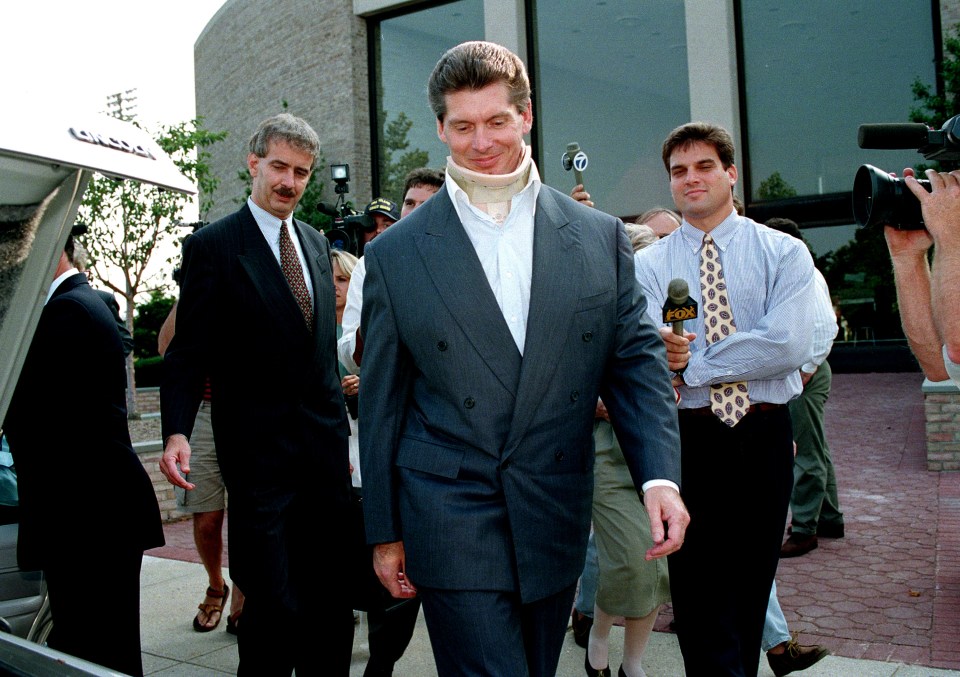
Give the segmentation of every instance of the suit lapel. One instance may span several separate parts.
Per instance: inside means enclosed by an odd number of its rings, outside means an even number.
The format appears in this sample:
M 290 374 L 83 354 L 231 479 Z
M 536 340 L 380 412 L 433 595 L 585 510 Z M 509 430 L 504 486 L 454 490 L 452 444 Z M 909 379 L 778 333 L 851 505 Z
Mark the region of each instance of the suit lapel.
M 303 331 L 307 331 L 302 312 L 297 303 L 274 255 L 248 207 L 244 206 L 238 213 L 242 235 L 242 250 L 237 258 L 252 280 L 255 288 L 266 306 L 272 313 L 276 313 L 278 321 L 284 322 L 290 326 L 300 327 Z
M 535 220 L 533 266 L 530 303 L 520 381 L 510 434 L 505 450 L 508 454 L 515 441 L 520 440 L 528 427 L 559 364 L 559 360 L 578 301 L 582 270 L 579 224 L 570 222 L 547 187 L 542 187 L 538 198 Z
M 446 190 L 419 209 L 430 209 L 423 221 L 425 225 L 414 237 L 424 265 L 445 306 L 479 354 L 507 390 L 515 394 L 521 357 L 475 251 L 459 219 Z

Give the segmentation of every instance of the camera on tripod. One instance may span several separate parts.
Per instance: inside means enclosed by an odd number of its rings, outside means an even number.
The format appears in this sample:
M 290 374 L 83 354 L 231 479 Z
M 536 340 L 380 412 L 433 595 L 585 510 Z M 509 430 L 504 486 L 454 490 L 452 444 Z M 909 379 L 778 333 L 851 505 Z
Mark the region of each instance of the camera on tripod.
M 853 186 L 853 210 L 855 219 L 860 227 L 871 227 L 889 225 L 902 230 L 915 230 L 924 228 L 919 202 L 903 181 L 871 165 L 865 164 L 858 169 Z M 960 166 L 960 115 L 948 119 L 940 130 L 932 130 L 922 123 L 890 124 L 865 124 L 860 126 L 858 132 L 858 146 L 865 149 L 916 149 L 928 160 L 936 161 L 949 170 Z M 917 180 L 928 192 L 932 189 L 928 180 Z
M 360 249 L 363 239 L 360 232 L 375 229 L 376 225 L 373 219 L 370 215 L 358 212 L 346 203 L 345 195 L 349 192 L 349 164 L 332 164 L 330 168 L 335 192 L 338 196 L 335 204 L 331 206 L 322 201 L 317 204 L 318 211 L 333 218 L 334 224 L 325 234 L 329 241 L 332 248 L 343 250 L 357 256 L 361 255 Z

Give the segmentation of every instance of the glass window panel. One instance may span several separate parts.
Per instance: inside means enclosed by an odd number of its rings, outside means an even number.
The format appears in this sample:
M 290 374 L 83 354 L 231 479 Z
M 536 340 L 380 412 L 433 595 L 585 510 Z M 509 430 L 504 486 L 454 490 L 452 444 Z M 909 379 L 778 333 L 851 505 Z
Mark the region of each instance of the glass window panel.
M 584 182 L 599 209 L 618 215 L 636 215 L 655 205 L 672 206 L 667 176 L 660 159 L 661 142 L 674 127 L 689 120 L 690 108 L 683 0 L 535 0 L 535 25 L 538 67 L 534 106 L 539 120 L 542 163 L 539 168 L 544 182 L 567 193 L 574 185 L 573 172 L 562 169 L 562 157 L 569 142 L 577 142 L 590 159 L 584 175 Z
M 427 81 L 437 61 L 445 51 L 464 41 L 484 39 L 483 0 L 460 0 L 384 20 L 379 23 L 376 36 L 376 60 L 375 79 L 380 115 L 377 144 L 380 158 L 384 156 L 384 130 L 402 114 L 412 123 L 405 137 L 410 146 L 392 153 L 392 163 L 399 165 L 404 154 L 413 151 L 424 151 L 428 158 L 426 166 L 437 168 L 443 167 L 448 153 L 446 147 L 437 137 L 436 120 L 427 103 Z M 379 190 L 391 199 L 398 201 L 403 198 L 385 186 L 385 177 L 381 174 Z
M 933 32 L 930 0 L 904 0 L 879 3 L 874 0 L 811 0 L 801 3 L 786 3 L 775 0 L 752 0 L 742 3 L 743 65 L 752 198 L 759 200 L 761 183 L 776 173 L 801 196 L 850 191 L 857 166 L 865 162 L 898 172 L 922 159 L 915 151 L 863 151 L 856 146 L 858 125 L 868 122 L 907 122 L 909 111 L 914 104 L 910 84 L 918 77 L 931 85 L 935 83 Z

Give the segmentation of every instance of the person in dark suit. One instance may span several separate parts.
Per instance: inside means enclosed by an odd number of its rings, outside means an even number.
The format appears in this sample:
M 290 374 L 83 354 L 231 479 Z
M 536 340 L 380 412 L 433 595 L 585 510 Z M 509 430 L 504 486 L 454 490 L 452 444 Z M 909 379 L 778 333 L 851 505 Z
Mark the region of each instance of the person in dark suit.
M 621 222 L 542 185 L 523 137 L 532 126 L 529 80 L 520 58 L 499 45 L 475 41 L 454 47 L 441 58 L 430 78 L 429 91 L 440 137 L 450 148 L 445 189 L 373 241 L 365 250 L 367 263 L 361 329 L 366 342 L 360 398 L 360 437 L 366 529 L 379 579 L 396 598 L 420 594 L 439 675 L 554 675 L 589 532 L 594 460 L 592 429 L 598 395 L 608 405 L 637 487 L 643 486 L 655 544 L 647 556 L 662 557 L 681 546 L 687 518 L 675 484 L 679 474 L 677 419 L 664 345 L 644 311 L 645 303 L 634 282 L 632 252 Z M 684 352 L 670 360 L 677 365 L 687 358 Z
M 73 235 L 69 237 L 61 258 L 8 411 L 4 427 L 17 468 L 20 500 L 19 565 L 24 570 L 42 569 L 47 579 L 54 625 L 48 646 L 127 674 L 142 675 L 139 628 L 140 568 L 144 550 L 164 545 L 159 509 L 152 483 L 132 447 L 126 419 L 124 358 L 119 334 L 109 310 L 73 264 Z M 93 525 L 85 508 L 100 491 L 107 507 Z M 95 470 L 89 482 L 77 474 L 77 463 L 81 458 L 94 463 Z
M 243 630 L 239 637 L 240 675 L 315 674 L 349 674 L 354 617 L 342 582 L 346 575 L 340 551 L 347 543 L 350 490 L 346 411 L 337 371 L 335 300 L 328 243 L 321 233 L 291 218 L 319 155 L 319 138 L 306 122 L 286 113 L 264 120 L 252 138 L 247 163 L 252 179 L 252 195 L 240 210 L 195 232 L 185 243 L 177 331 L 165 355 L 161 402 L 165 448 L 160 469 L 173 484 L 189 490 L 190 435 L 208 374 L 212 396 L 212 420 L 217 454 L 229 496 L 229 550 L 231 578 L 245 591 Z

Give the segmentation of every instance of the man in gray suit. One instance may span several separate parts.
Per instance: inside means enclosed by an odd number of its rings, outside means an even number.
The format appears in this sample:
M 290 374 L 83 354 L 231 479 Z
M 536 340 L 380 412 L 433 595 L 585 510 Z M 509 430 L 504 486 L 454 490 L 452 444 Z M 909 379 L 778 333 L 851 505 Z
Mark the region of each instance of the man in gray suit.
M 644 313 L 646 303 L 635 285 L 632 253 L 621 222 L 542 185 L 523 137 L 532 126 L 529 80 L 521 60 L 508 50 L 492 43 L 470 42 L 451 49 L 440 59 L 429 81 L 429 94 L 440 137 L 450 149 L 444 190 L 369 244 L 361 328 L 366 342 L 360 440 L 366 526 L 378 576 L 395 598 L 420 594 L 440 675 L 554 675 L 589 532 L 594 463 L 592 427 L 597 398 L 602 395 L 651 518 L 654 545 L 647 557 L 661 557 L 681 547 L 688 516 L 678 494 L 679 452 L 676 410 L 663 340 Z M 690 353 L 670 354 L 670 368 L 681 368 Z

